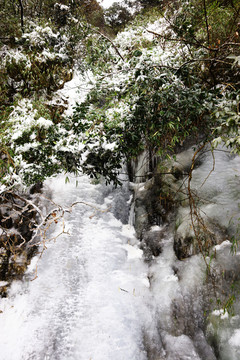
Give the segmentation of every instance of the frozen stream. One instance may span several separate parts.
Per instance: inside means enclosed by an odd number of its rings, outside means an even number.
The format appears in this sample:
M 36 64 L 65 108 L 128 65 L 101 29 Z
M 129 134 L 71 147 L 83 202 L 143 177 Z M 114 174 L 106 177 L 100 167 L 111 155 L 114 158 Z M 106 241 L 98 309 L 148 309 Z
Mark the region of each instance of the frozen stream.
M 101 186 L 91 184 L 87 177 L 82 177 L 77 188 L 74 181 L 66 185 L 63 177 L 48 182 L 55 202 L 68 205 L 76 201 L 84 201 L 102 210 L 97 212 L 85 205 L 77 205 L 67 220 L 67 228 L 71 235 L 62 236 L 55 242 L 49 243 L 38 265 L 38 279 L 30 281 L 34 276 L 34 263 L 30 267 L 24 281 L 13 283 L 8 299 L 1 299 L 0 308 L 3 312 L 0 315 L 0 360 L 9 360 L 52 359 L 59 360 L 128 360 L 142 360 L 146 359 L 142 338 L 143 319 L 147 314 L 144 298 L 148 295 L 148 286 L 147 269 L 141 259 L 142 251 L 128 243 L 136 243 L 132 228 L 116 219 L 112 212 L 116 207 L 116 200 L 121 207 L 125 200 L 116 190 L 114 195 L 111 190 Z M 125 202 L 125 211 L 129 210 Z M 110 211 L 103 211 L 112 206 Z M 127 217 L 123 212 L 122 217 Z

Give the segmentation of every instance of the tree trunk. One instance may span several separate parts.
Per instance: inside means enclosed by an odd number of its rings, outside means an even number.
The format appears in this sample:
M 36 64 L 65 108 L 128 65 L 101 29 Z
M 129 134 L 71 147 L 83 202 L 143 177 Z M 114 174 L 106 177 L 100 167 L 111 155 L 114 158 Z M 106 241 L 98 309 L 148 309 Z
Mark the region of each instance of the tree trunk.
M 21 16 L 21 27 L 23 34 L 24 32 L 24 11 L 23 7 L 22 0 L 17 0 L 19 1 Z

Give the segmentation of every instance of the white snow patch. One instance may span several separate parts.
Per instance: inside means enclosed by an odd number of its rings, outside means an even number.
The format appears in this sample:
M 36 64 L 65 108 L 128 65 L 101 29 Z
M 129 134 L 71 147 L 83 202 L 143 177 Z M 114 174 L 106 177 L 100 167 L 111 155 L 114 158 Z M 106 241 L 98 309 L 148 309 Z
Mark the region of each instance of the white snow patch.
M 65 105 L 67 110 L 63 113 L 67 116 L 72 116 L 76 103 L 80 103 L 79 104 L 85 100 L 88 93 L 91 89 L 96 81 L 92 73 L 89 70 L 84 76 L 75 69 L 72 80 L 65 83 L 63 89 L 58 90 L 50 104 Z M 67 107 L 66 105 L 67 102 Z
M 176 275 L 170 274 L 172 275 L 168 275 L 162 280 L 166 282 L 170 282 L 174 281 L 174 282 L 178 281 L 178 277 Z
M 128 255 L 127 255 L 129 260 L 132 259 L 141 259 L 143 255 L 143 251 L 140 249 L 131 245 L 127 244 L 123 245 L 122 248 L 124 248 L 126 250 Z
M 218 310 L 215 310 L 211 313 L 216 316 L 220 316 L 221 319 L 227 319 L 229 316 L 228 312 L 226 310 L 222 309 Z
M 162 230 L 162 227 L 157 225 L 155 225 L 151 227 L 151 231 L 153 231 L 153 232 Z
M 42 127 L 47 128 L 48 128 L 53 125 L 53 122 L 50 120 L 46 119 L 42 117 L 40 117 L 40 118 L 36 120 L 36 124 Z
M 228 240 L 224 241 L 220 244 L 218 245 L 217 245 L 214 247 L 216 251 L 218 251 L 222 249 L 231 245 L 231 242 Z
M 234 331 L 234 333 L 229 340 L 229 344 L 232 346 L 236 347 L 240 347 L 240 329 L 238 329 Z
M 53 6 L 60 6 L 58 7 L 62 10 L 68 11 L 70 9 L 69 6 L 68 6 L 61 4 L 57 3 Z
M 1 185 L 0 188 L 0 194 L 5 191 L 7 187 L 5 185 Z

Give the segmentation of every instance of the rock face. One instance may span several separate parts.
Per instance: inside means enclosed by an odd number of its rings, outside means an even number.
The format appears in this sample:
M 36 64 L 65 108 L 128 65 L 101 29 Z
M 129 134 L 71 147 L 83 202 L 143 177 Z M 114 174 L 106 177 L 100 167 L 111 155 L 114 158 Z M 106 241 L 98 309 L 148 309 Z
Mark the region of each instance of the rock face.
M 238 223 L 236 215 L 238 213 L 237 206 L 236 195 L 240 190 L 239 182 L 236 177 L 239 166 L 239 159 L 233 156 L 224 149 L 220 149 L 213 154 L 211 150 L 206 147 L 196 160 L 190 184 L 192 201 L 192 210 L 189 206 L 189 201 L 188 178 L 184 174 L 190 167 L 192 162 L 190 150 L 177 155 L 177 160 L 174 164 L 174 170 L 178 170 L 178 175 L 179 179 L 177 183 L 182 193 L 175 196 L 176 202 L 180 202 L 176 209 L 175 241 L 174 248 L 179 259 L 183 259 L 187 257 L 201 252 L 207 256 L 213 246 L 221 243 L 228 238 L 236 234 Z
M 178 208 L 177 212 L 174 242 L 174 249 L 179 261 L 193 255 L 197 254 L 201 251 L 204 255 L 208 255 L 211 250 L 213 246 L 219 244 L 226 239 L 227 235 L 227 230 L 214 222 L 212 219 L 205 216 L 201 216 L 201 224 L 193 217 L 193 223 L 191 217 L 189 207 Z M 196 235 L 193 228 L 193 224 L 194 223 Z
M 226 360 L 239 359 L 239 343 L 236 342 L 237 332 L 240 327 L 239 317 L 235 317 L 234 321 L 227 320 L 228 313 L 239 313 L 240 304 L 235 300 L 240 290 L 239 269 L 239 252 L 231 253 L 232 243 L 226 239 L 234 238 L 239 230 L 239 212 L 240 184 L 239 180 L 240 162 L 239 157 L 234 157 L 224 149 L 220 149 L 213 154 L 207 147 L 196 157 L 196 161 L 192 165 L 192 158 L 196 149 L 190 148 L 176 155 L 176 160 L 157 165 L 151 179 L 147 180 L 149 173 L 145 176 L 141 172 L 141 180 L 145 182 L 134 185 L 135 209 L 135 226 L 137 235 L 141 240 L 141 246 L 144 252 L 145 258 L 149 265 L 149 274 L 150 288 L 153 295 L 157 300 L 156 311 L 158 315 L 159 343 L 165 351 L 162 358 L 173 359 L 186 358 L 215 360 L 219 358 Z M 159 350 L 149 344 L 149 359 L 155 360 L 161 358 Z M 221 312 L 211 315 L 212 310 L 218 306 L 225 308 Z M 189 182 L 189 172 L 194 164 L 191 181 Z M 192 208 L 189 206 L 190 191 Z M 232 336 L 228 344 L 229 333 Z
M 148 249 L 154 247 L 153 253 L 159 252 L 152 244 L 157 242 L 149 240 L 148 230 L 151 226 L 156 225 L 169 224 L 171 218 L 171 223 L 174 228 L 174 250 L 179 260 L 184 259 L 201 252 L 207 255 L 213 246 L 219 244 L 226 239 L 229 229 L 226 223 L 221 218 L 216 216 L 216 210 L 218 213 L 220 205 L 218 197 L 219 193 L 211 183 L 215 182 L 214 175 L 211 175 L 211 152 L 207 148 L 195 158 L 193 176 L 190 185 L 193 205 L 191 210 L 189 203 L 188 175 L 192 166 L 192 159 L 196 148 L 192 147 L 176 155 L 176 161 L 168 161 L 162 164 L 157 164 L 152 179 L 147 180 L 148 174 L 141 173 L 138 177 L 142 180 L 146 180 L 144 183 L 138 183 L 134 185 L 135 201 L 135 225 L 137 236 L 143 240 L 143 248 Z M 138 168 L 148 171 L 148 167 L 144 161 L 147 156 L 141 155 L 136 164 L 134 170 L 138 173 Z

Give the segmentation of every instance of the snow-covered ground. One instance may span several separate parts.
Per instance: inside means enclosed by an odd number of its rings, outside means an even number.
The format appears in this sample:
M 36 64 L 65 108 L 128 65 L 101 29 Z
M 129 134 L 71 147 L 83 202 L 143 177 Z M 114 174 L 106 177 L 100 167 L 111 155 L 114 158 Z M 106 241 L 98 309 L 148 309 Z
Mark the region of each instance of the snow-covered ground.
M 77 205 L 66 221 L 66 229 L 70 234 L 57 239 L 57 241 L 47 244 L 47 248 L 38 264 L 38 278 L 33 281 L 35 268 L 34 260 L 28 270 L 24 281 L 14 282 L 8 298 L 0 301 L 0 338 L 0 360 L 60 359 L 105 360 L 142 360 L 146 359 L 143 343 L 143 329 L 148 313 L 146 305 L 149 291 L 149 282 L 147 276 L 147 269 L 142 260 L 142 251 L 137 247 L 132 228 L 116 219 L 109 208 L 114 208 L 115 197 L 111 191 L 107 195 L 105 186 L 91 184 L 87 177 L 82 177 L 77 188 L 75 181 L 66 185 L 64 176 L 48 181 L 55 202 L 68 206 L 77 201 L 83 201 L 97 208 L 96 210 L 84 204 Z

